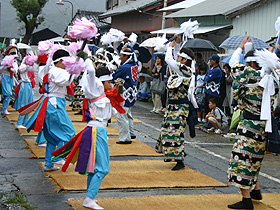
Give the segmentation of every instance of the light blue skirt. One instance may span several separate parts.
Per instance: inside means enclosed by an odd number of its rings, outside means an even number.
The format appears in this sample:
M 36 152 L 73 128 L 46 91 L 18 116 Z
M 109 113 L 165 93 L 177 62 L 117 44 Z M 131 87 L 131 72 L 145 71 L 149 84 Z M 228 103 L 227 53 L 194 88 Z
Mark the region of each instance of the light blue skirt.
M 30 82 L 22 82 L 20 88 L 18 95 L 12 108 L 19 109 L 24 106 L 33 102 L 33 98 L 32 83 Z
M 1 80 L 2 92 L 4 96 L 12 96 L 13 82 L 13 78 L 12 78 L 8 75 L 4 75 Z

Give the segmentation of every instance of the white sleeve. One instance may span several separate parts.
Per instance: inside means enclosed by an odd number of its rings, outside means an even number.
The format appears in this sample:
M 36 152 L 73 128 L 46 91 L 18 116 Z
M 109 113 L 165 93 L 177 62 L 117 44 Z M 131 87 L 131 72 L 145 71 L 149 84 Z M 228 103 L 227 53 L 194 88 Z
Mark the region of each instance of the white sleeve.
M 35 63 L 31 66 L 27 66 L 27 70 L 30 71 L 34 72 L 38 71 L 39 67 L 40 66 L 36 63 Z
M 21 73 L 26 71 L 27 69 L 27 65 L 25 63 L 25 56 L 22 61 L 20 66 L 19 67 L 19 72 Z
M 81 80 L 80 85 L 82 88 L 85 98 L 90 99 L 96 98 L 104 93 L 104 88 L 103 84 L 95 75 L 95 69 L 92 63 L 92 60 L 88 58 L 85 62 L 86 67 L 86 71 L 85 71 Z
M 168 47 L 166 53 L 165 60 L 166 62 L 171 68 L 172 69 L 178 74 L 181 76 L 183 76 L 182 72 L 180 70 L 177 62 L 173 59 L 172 52 L 172 47 Z
M 13 68 L 10 69 L 12 72 L 16 74 L 19 68 L 17 63 L 16 60 L 13 64 Z
M 177 60 L 178 54 L 180 51 L 180 43 L 177 43 L 175 42 L 174 50 L 173 55 L 175 60 Z
M 59 71 L 54 71 L 50 72 L 49 78 L 50 78 L 52 82 L 59 86 L 67 86 L 71 84 L 75 76 L 70 74 L 65 70 L 57 68 L 58 69 L 54 69 Z
M 232 67 L 236 64 L 239 63 L 242 52 L 242 50 L 240 47 L 236 49 L 234 53 L 233 53 L 231 58 L 229 62 L 230 67 Z

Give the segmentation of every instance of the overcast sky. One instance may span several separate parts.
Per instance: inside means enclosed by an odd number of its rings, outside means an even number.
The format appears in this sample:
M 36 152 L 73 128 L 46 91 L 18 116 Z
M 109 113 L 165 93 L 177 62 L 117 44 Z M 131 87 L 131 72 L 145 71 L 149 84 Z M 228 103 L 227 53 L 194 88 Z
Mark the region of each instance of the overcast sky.
M 44 28 L 48 28 L 61 35 L 64 35 L 64 31 L 66 27 L 69 23 L 71 19 L 71 4 L 66 2 L 63 6 L 61 5 L 57 5 L 56 2 L 60 0 L 48 0 L 48 1 L 42 11 L 42 13 L 45 18 L 45 20 L 42 25 L 40 25 L 38 29 L 35 30 L 35 32 Z M 19 37 L 18 32 L 19 27 L 24 25 L 23 23 L 19 23 L 16 19 L 16 11 L 11 5 L 9 0 L 0 0 L 1 5 L 0 28 L 0 37 L 8 37 L 12 38 L 15 37 Z M 78 9 L 97 12 L 105 12 L 105 0 L 68 0 L 72 2 L 74 10 L 74 16 Z

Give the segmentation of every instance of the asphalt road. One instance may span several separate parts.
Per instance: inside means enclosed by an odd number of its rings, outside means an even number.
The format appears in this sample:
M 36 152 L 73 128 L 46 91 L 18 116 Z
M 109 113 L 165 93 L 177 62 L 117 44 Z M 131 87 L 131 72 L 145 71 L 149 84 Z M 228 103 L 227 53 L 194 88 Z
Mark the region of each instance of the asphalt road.
M 0 193 L 9 194 L 18 191 L 26 195 L 29 201 L 37 206 L 41 210 L 49 210 L 72 209 L 66 203 L 69 198 L 85 198 L 85 192 L 62 192 L 58 193 L 54 192 L 56 185 L 52 183 L 39 167 L 39 162 L 44 161 L 41 159 L 28 159 L 30 152 L 24 148 L 26 145 L 23 139 L 10 123 L 4 118 L 0 118 Z M 227 139 L 217 134 L 207 134 L 197 130 L 197 137 L 191 139 L 186 131 L 185 139 L 187 156 L 185 160 L 185 164 L 192 169 L 197 170 L 224 183 L 228 183 L 226 173 L 230 154 L 233 143 Z M 145 196 L 156 195 L 197 194 L 227 194 L 238 193 L 239 190 L 233 186 L 227 187 L 191 188 L 146 189 L 121 190 L 100 190 L 96 198 L 107 197 Z M 132 111 L 134 117 L 144 123 L 134 123 L 135 127 L 137 139 L 153 147 L 159 135 L 160 127 L 163 115 L 153 114 L 149 112 L 152 108 L 152 104 L 145 102 L 137 102 Z M 275 156 L 268 154 L 264 160 L 260 176 L 260 180 L 261 188 L 263 193 L 280 193 L 280 173 L 279 156 Z M 111 160 L 155 159 L 163 159 L 160 157 L 142 157 L 126 156 L 124 157 L 112 157 Z M 116 127 L 114 123 L 111 126 Z

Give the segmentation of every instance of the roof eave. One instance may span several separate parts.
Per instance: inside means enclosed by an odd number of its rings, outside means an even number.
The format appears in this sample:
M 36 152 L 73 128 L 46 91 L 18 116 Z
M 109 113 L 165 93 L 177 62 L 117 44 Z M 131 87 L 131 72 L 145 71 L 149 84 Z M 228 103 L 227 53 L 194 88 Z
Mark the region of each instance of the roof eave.
M 122 14 L 134 11 L 139 11 L 137 10 L 142 9 L 148 7 L 161 1 L 162 0 L 156 0 L 154 1 L 153 1 L 149 3 L 137 7 L 128 9 L 122 12 L 123 11 L 119 12 L 114 12 L 114 10 L 112 10 L 108 12 L 106 12 L 98 16 L 100 18 L 98 19 L 103 19 L 114 16 L 121 14 Z M 121 7 L 125 7 L 128 5 L 125 5 Z M 133 5 L 129 5 L 131 6 L 133 7 Z M 116 10 L 119 9 L 118 7 Z

